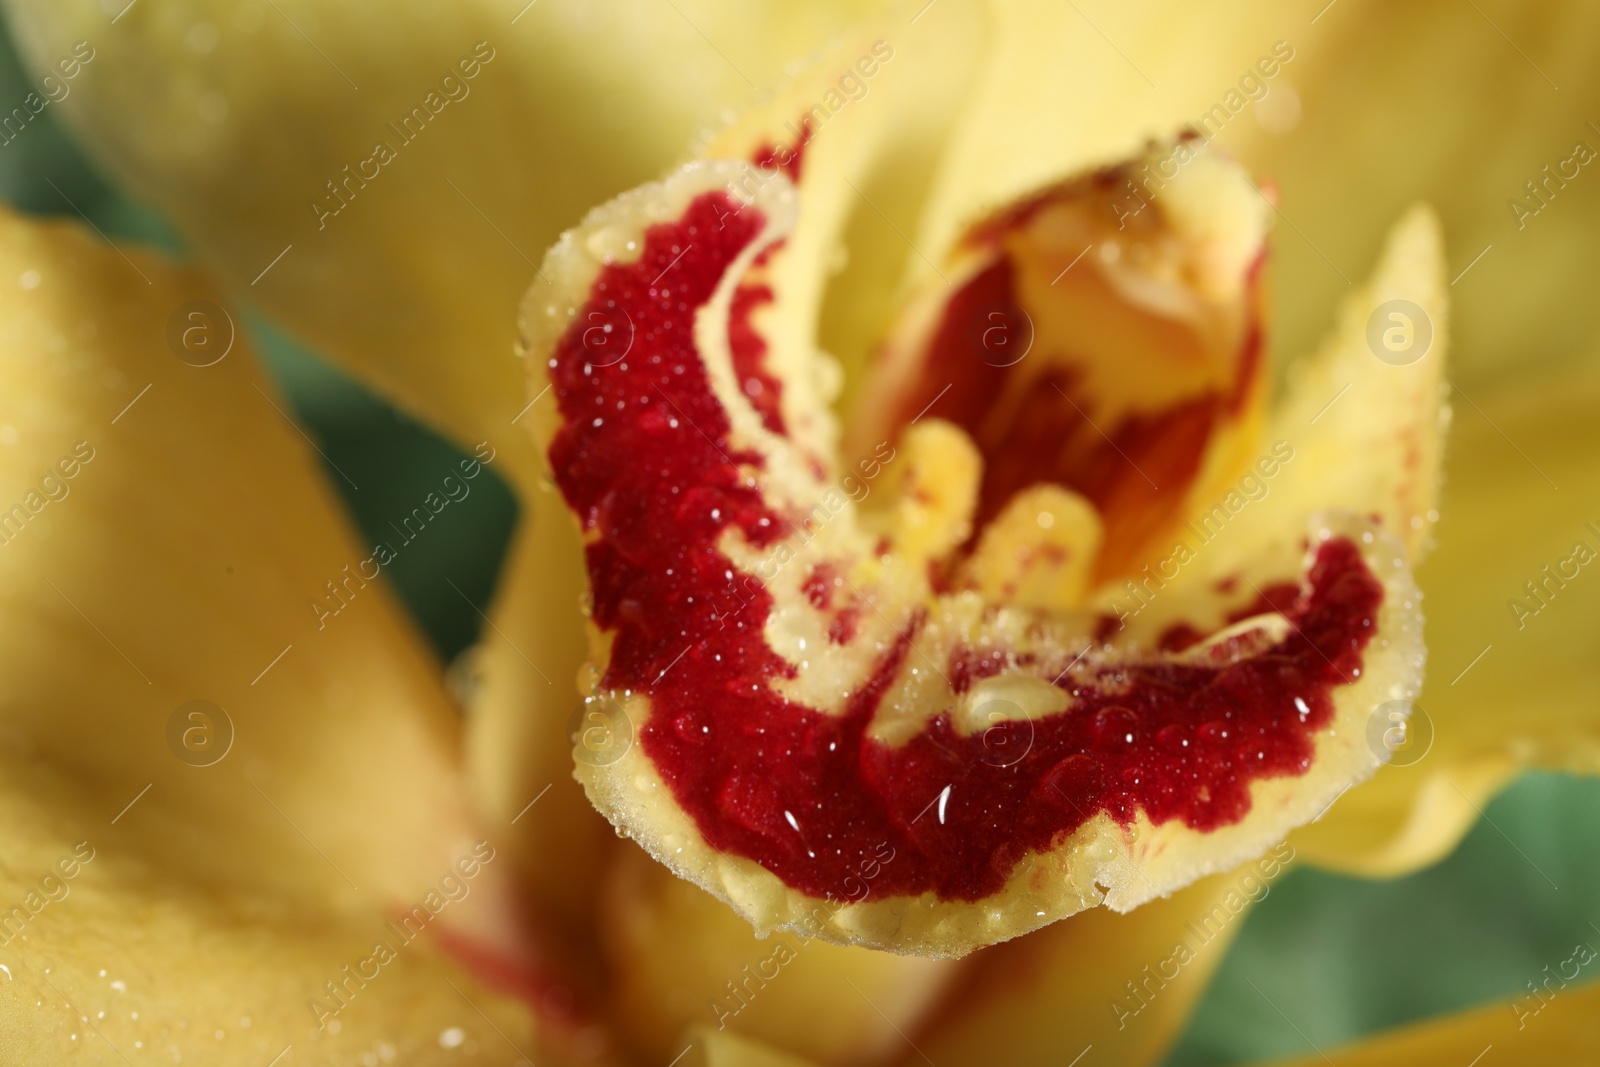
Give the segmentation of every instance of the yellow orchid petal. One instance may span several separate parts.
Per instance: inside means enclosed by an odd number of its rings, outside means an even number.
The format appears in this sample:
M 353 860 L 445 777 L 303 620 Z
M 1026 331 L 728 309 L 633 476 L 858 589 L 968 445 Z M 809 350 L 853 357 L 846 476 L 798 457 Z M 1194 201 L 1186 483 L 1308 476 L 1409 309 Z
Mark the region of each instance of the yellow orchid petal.
M 805 159 L 804 177 L 826 201 L 808 210 L 786 252 L 775 257 L 769 282 L 782 296 L 763 309 L 773 346 L 786 360 L 820 360 L 807 341 L 821 328 L 832 339 L 868 328 L 832 329 L 822 287 L 844 252 L 843 232 L 849 229 L 849 300 L 839 306 L 852 315 L 866 306 L 861 292 L 895 276 L 893 271 L 860 268 L 880 259 L 913 254 L 893 228 L 877 215 L 870 199 L 839 181 L 819 182 L 816 175 L 842 175 L 876 199 L 890 186 L 927 176 L 906 162 L 929 154 L 943 129 L 926 121 L 929 101 L 960 94 L 959 69 L 972 63 L 971 37 L 952 28 L 971 19 L 944 19 L 932 35 L 915 25 L 846 37 L 768 101 L 747 111 L 716 134 L 702 150 L 706 156 L 768 160 L 756 183 L 795 157 Z M 613 743 L 609 723 L 592 715 L 574 720 L 585 640 L 579 606 L 584 587 L 577 536 L 550 492 L 528 492 L 523 503 L 535 512 L 514 543 L 479 661 L 480 691 L 470 710 L 468 759 L 482 803 L 520 858 L 526 888 L 558 922 L 551 934 L 575 939 L 573 961 L 593 956 L 590 900 L 613 835 L 570 778 L 574 724 L 588 758 L 603 758 Z M 608 344 L 626 344 L 622 330 L 612 334 L 601 321 L 593 337 L 598 352 Z M 905 62 L 908 46 L 918 55 L 937 48 L 940 62 Z M 848 349 L 849 358 L 863 359 L 868 343 L 863 339 Z M 884 302 L 897 292 L 892 284 L 881 288 Z M 864 222 L 873 239 L 864 241 L 858 231 Z M 562 855 L 562 865 L 548 863 L 549 855 Z
M 7 5 L 18 41 L 36 69 L 52 69 L 81 39 L 92 53 L 59 105 L 90 149 L 132 193 L 161 211 L 229 285 L 257 302 L 298 336 L 467 446 L 487 437 L 504 448 L 503 466 L 527 470 L 525 447 L 510 423 L 526 402 L 522 372 L 510 355 L 515 338 L 514 307 L 536 271 L 536 256 L 593 203 L 650 177 L 685 152 L 691 136 L 727 105 L 750 99 L 776 79 L 784 63 L 827 40 L 859 6 L 851 0 L 793 7 L 678 0 L 623 13 L 563 2 L 517 5 L 491 0 L 397 8 L 374 0 L 142 3 L 110 20 L 97 0 L 48 3 L 13 0 Z
M 1331 507 L 1369 516 L 1405 541 L 1409 559 L 1421 555 L 1435 519 L 1443 439 L 1449 416 L 1443 381 L 1448 335 L 1442 241 L 1436 218 L 1426 207 L 1415 207 L 1396 223 L 1370 279 L 1345 301 L 1334 328 L 1315 355 L 1290 368 L 1287 392 L 1270 417 L 1261 464 L 1251 466 L 1227 491 L 1201 503 L 1189 516 L 1181 540 L 1202 563 L 1178 574 L 1173 591 L 1158 583 L 1146 628 L 1162 624 L 1171 611 L 1171 592 L 1187 594 L 1196 583 L 1214 582 L 1247 565 L 1263 543 L 1271 543 L 1313 511 Z M 1171 558 L 1154 568 L 1165 578 Z
M 0 1039 L 13 1063 L 60 1063 L 79 1056 L 100 1063 L 182 1058 L 232 1067 L 258 1067 L 282 1055 L 284 1062 L 358 1062 L 361 1056 L 411 1064 L 458 1063 L 464 1047 L 488 1063 L 513 1065 L 537 1053 L 547 1063 L 558 1055 L 532 1031 L 527 1007 L 484 989 L 473 976 L 424 941 L 408 947 L 386 926 L 381 908 L 369 905 L 368 914 L 216 885 L 162 859 L 136 828 L 145 800 L 112 826 L 117 800 L 55 774 L 10 765 L 1 801 L 11 824 L 1 878 Z M 220 834 L 194 834 L 185 840 L 196 851 L 227 844 Z M 309 819 L 303 824 L 314 834 L 322 825 Z
M 1579 287 L 1594 271 L 1595 200 L 1581 191 L 1600 144 L 1588 106 L 1600 86 L 1582 43 L 1593 38 L 1600 15 L 1581 2 L 1526 6 L 1342 2 L 1323 13 L 1250 3 L 1215 11 L 1175 2 L 1134 8 L 1105 3 L 996 3 L 991 9 L 995 37 L 930 201 L 927 229 L 911 235 L 930 258 L 956 239 L 970 219 L 1058 175 L 1130 156 L 1148 136 L 1191 125 L 1279 189 L 1283 233 L 1275 259 L 1275 344 L 1288 353 L 1311 349 L 1326 327 L 1326 314 L 1382 245 L 1393 219 L 1420 199 L 1435 206 L 1452 241 L 1450 273 L 1465 299 L 1457 329 L 1458 373 L 1464 384 L 1488 383 L 1530 360 L 1578 358 L 1590 352 L 1600 321 Z M 1065 109 L 1038 106 L 1040 101 L 1093 100 L 1096 106 Z
M 1451 240 L 1450 270 L 1457 310 L 1452 358 L 1457 378 L 1471 393 L 1528 372 L 1535 364 L 1576 360 L 1592 353 L 1600 321 L 1587 287 L 1600 261 L 1588 235 L 1600 227 L 1600 201 L 1587 191 L 1600 150 L 1594 101 L 1600 97 L 1600 75 L 1586 46 L 1600 31 L 1600 13 L 1591 4 L 1419 3 L 1363 2 L 1333 6 L 1312 25 L 1308 14 L 1283 30 L 1298 52 L 1251 110 L 1276 109 L 1285 121 L 1255 121 L 1243 114 L 1225 131 L 1224 142 L 1283 191 L 1283 210 L 1302 232 L 1284 243 L 1278 267 L 1281 334 L 1290 352 L 1310 346 L 1322 329 L 1324 310 L 1346 287 L 1343 273 L 1374 255 L 1392 218 L 1419 199 L 1435 207 Z
M 1156 578 L 1102 591 L 1133 632 L 1154 638 L 1185 619 L 1205 589 L 1245 571 L 1261 545 L 1281 537 L 1297 518 L 1326 505 L 1371 515 L 1404 537 L 1412 557 L 1431 545 L 1448 411 L 1442 374 L 1450 332 L 1439 225 L 1430 210 L 1415 208 L 1396 223 L 1371 279 L 1345 301 L 1335 328 L 1315 355 L 1290 369 L 1288 394 L 1274 411 L 1266 437 L 1274 443 L 1267 464 L 1192 518 L 1180 547 L 1155 565 Z M 1449 771 L 1455 783 L 1408 768 L 1393 768 L 1345 795 L 1320 821 L 1296 831 L 1294 841 L 1305 856 L 1321 864 L 1372 874 L 1397 874 L 1443 857 L 1479 814 L 1475 807 L 1505 779 L 1513 763 L 1506 748 L 1460 752 Z M 1373 751 L 1387 755 L 1398 729 L 1434 734 L 1436 720 L 1424 712 L 1407 728 L 1411 705 L 1406 693 L 1380 694 L 1358 727 Z M 1430 659 L 1452 658 L 1439 637 L 1463 616 L 1428 610 Z M 1481 578 L 1459 571 L 1440 591 L 1483 589 Z M 1478 463 L 1470 464 L 1455 486 L 1468 489 L 1479 484 Z M 1239 596 L 1212 594 L 1221 615 Z
M 1571 987 L 1559 978 L 1542 976 L 1539 991 L 1456 1015 L 1425 1022 L 1290 1061 L 1278 1061 L 1278 1067 L 1316 1067 L 1333 1061 L 1342 1067 L 1408 1067 L 1415 1064 L 1498 1062 L 1570 1067 L 1593 1062 L 1595 1043 L 1595 1018 L 1600 1009 L 1600 983 Z M 1570 955 L 1553 965 L 1564 972 L 1595 959 L 1595 950 L 1586 942 L 1575 945 Z
M 385 1041 L 420 1062 L 443 1057 L 441 1031 L 463 1026 L 490 1056 L 515 1060 L 444 980 L 449 977 L 508 1032 L 529 1043 L 527 1010 L 490 993 L 439 958 L 440 937 L 452 936 L 485 960 L 518 967 L 501 870 L 469 819 L 456 759 L 455 725 L 434 665 L 381 584 L 381 555 L 352 539 L 305 440 L 257 368 L 235 321 L 198 277 L 145 254 L 108 248 L 74 225 L 38 224 L 0 213 L 0 441 L 8 504 L 0 517 L 0 580 L 8 628 L 0 649 L 3 701 L 0 791 L 11 829 L 0 874 L 1 1027 L 37 1062 L 90 1039 L 199 1052 L 221 1063 L 262 1063 L 290 1044 L 350 1056 Z M 427 929 L 435 916 L 454 933 L 409 945 L 386 922 Z M 374 954 L 381 939 L 402 958 L 392 977 Z
M 615 1023 L 645 1060 L 666 1062 L 681 1049 L 684 1030 L 697 1024 L 738 1034 L 823 1063 L 878 1062 L 904 1046 L 902 1034 L 914 1029 L 955 971 L 956 964 L 830 944 L 785 934 L 758 940 L 747 923 L 710 895 L 671 874 L 636 847 L 620 851 L 609 877 L 601 909 L 610 917 L 604 927 Z
M 1136 9 L 1110 4 L 1057 4 L 1042 0 L 993 0 L 983 6 L 993 34 L 974 90 L 959 113 L 916 242 L 935 262 L 975 219 L 1063 176 L 1138 156 L 1148 138 L 1167 136 L 1199 121 L 1218 98 L 1265 59 L 1275 69 L 1292 59 L 1296 44 L 1276 42 L 1302 22 L 1276 5 L 1250 2 L 1212 11 L 1177 2 Z M 936 8 L 923 19 L 939 18 Z
M 923 1063 L 1002 1063 L 1019 1067 L 1067 1064 L 1090 1048 L 1096 1061 L 1133 1067 L 1161 1062 L 1243 923 L 1250 906 L 1268 893 L 1271 881 L 1294 857 L 1293 849 L 1281 844 L 1266 855 L 1231 872 L 1215 875 L 1126 915 L 1099 909 L 976 955 L 947 998 L 952 1010 L 935 1012 L 925 1030 L 915 1034 L 916 1050 L 906 1050 L 893 1062 L 899 1067 Z
M 873 484 L 899 455 L 888 439 L 848 467 L 837 457 L 820 361 L 783 356 L 764 310 L 807 189 L 743 163 L 697 163 L 596 210 L 553 249 L 523 311 L 534 386 L 555 400 L 532 416 L 562 495 L 581 525 L 594 598 L 589 705 L 625 742 L 604 760 L 580 759 L 579 775 L 597 808 L 676 872 L 727 900 L 763 931 L 778 929 L 928 955 L 959 955 L 1100 903 L 1127 909 L 1261 852 L 1379 764 L 1360 729 L 1380 701 L 1414 694 L 1420 659 L 1415 600 L 1399 540 L 1353 516 L 1303 514 L 1241 564 L 1241 577 L 1289 592 L 1250 609 L 1189 651 L 1091 637 L 1098 621 L 1068 603 L 1047 614 L 985 601 L 949 566 L 928 567 L 927 547 L 952 544 L 963 523 L 960 503 L 916 470 L 898 481 L 912 500 L 855 508 L 896 481 Z M 910 516 L 909 551 L 870 525 L 873 512 Z M 932 426 L 906 447 L 910 463 L 941 455 Z M 1307 731 L 1283 748 L 1269 731 Z M 995 733 L 1028 742 L 996 752 Z M 1256 259 L 1221 255 L 1240 272 Z M 596 345 L 595 330 L 629 344 Z
M 1592 461 L 1600 442 L 1593 415 L 1600 400 L 1600 381 L 1589 367 L 1576 367 L 1493 392 L 1455 393 L 1457 415 L 1449 446 L 1437 548 L 1419 573 L 1429 620 L 1430 678 L 1418 701 L 1422 712 L 1403 761 L 1339 803 L 1322 822 L 1302 830 L 1295 843 L 1319 863 L 1373 876 L 1400 874 L 1441 859 L 1480 816 L 1483 803 L 1520 769 L 1533 766 L 1600 774 L 1600 726 L 1592 711 L 1600 702 L 1600 677 L 1584 644 L 1600 623 L 1600 582 L 1591 581 L 1592 561 L 1600 554 L 1599 472 Z M 1510 521 L 1519 529 L 1515 540 L 1485 535 Z
M 1379 517 L 1385 526 L 1403 535 L 1414 559 L 1419 557 L 1435 517 L 1444 432 L 1449 418 L 1443 377 L 1450 337 L 1442 236 L 1437 218 L 1428 207 L 1412 207 L 1393 227 L 1372 278 L 1344 303 L 1335 332 L 1309 361 L 1291 368 L 1287 395 L 1274 412 L 1269 438 L 1292 441 L 1296 454 L 1271 490 L 1279 500 L 1248 515 L 1246 522 L 1271 522 L 1271 510 L 1292 504 L 1340 507 Z
M 703 1026 L 692 1029 L 687 1035 L 683 1062 L 686 1067 L 812 1067 L 812 1061 L 767 1046 L 758 1041 L 730 1031 L 716 1030 Z
M 570 778 L 574 729 L 596 759 L 613 743 L 606 721 L 573 717 L 576 710 L 585 648 L 580 602 L 586 590 L 580 568 L 581 544 L 547 481 L 523 497 L 534 512 L 513 546 L 481 656 L 482 690 L 470 712 L 469 759 L 484 807 L 498 819 L 522 856 L 527 888 L 558 920 L 564 934 L 594 934 L 590 902 L 613 834 Z M 882 101 L 895 53 L 891 45 L 851 37 L 826 54 L 770 100 L 725 126 L 704 147 L 704 155 L 740 158 L 763 156 L 773 174 L 805 157 L 809 170 L 850 168 L 883 126 L 880 120 L 865 128 L 860 117 L 876 118 L 875 110 L 858 107 L 840 90 L 840 79 Z M 836 246 L 842 205 L 809 213 L 804 233 L 796 236 L 789 252 L 776 258 L 768 283 L 786 295 L 763 306 L 761 314 L 785 316 L 764 331 L 774 339 L 772 357 L 793 364 L 813 354 L 807 343 L 824 276 L 814 265 L 829 258 L 820 250 Z M 589 338 L 599 359 L 633 344 L 626 322 L 592 321 Z M 536 406 L 553 402 L 536 391 L 527 394 Z M 811 316 L 793 312 L 794 305 L 813 310 Z M 552 854 L 564 857 L 559 866 L 547 862 Z M 765 182 L 764 172 L 752 176 L 752 183 Z
M 1448 461 L 1457 473 L 1440 512 L 1463 506 L 1484 516 L 1479 531 L 1515 512 L 1548 531 L 1546 556 L 1511 564 L 1498 542 L 1471 549 L 1464 524 L 1453 556 L 1475 565 L 1434 563 L 1421 574 L 1432 605 L 1433 708 L 1434 754 L 1421 766 L 1388 770 L 1296 837 L 1306 855 L 1335 868 L 1392 875 L 1439 859 L 1479 816 L 1482 802 L 1518 768 L 1534 762 L 1589 769 L 1592 732 L 1577 712 L 1592 700 L 1594 684 L 1560 642 L 1516 656 L 1478 620 L 1513 619 L 1507 603 L 1547 566 L 1567 561 L 1588 517 L 1571 504 L 1510 511 L 1511 482 L 1476 493 L 1485 459 L 1510 446 L 1464 398 L 1467 394 L 1526 451 L 1529 437 L 1549 441 L 1538 462 L 1557 483 L 1583 483 L 1580 415 L 1555 432 L 1528 401 L 1524 427 L 1510 431 L 1495 396 L 1529 375 L 1549 383 L 1563 381 L 1555 367 L 1592 352 L 1598 328 L 1590 301 L 1561 287 L 1590 278 L 1592 199 L 1576 194 L 1600 141 L 1581 105 L 1592 98 L 1595 73 L 1578 44 L 1593 36 L 1594 11 L 1580 4 L 1516 9 L 1446 5 L 1341 4 L 1312 19 L 1277 11 L 1190 12 L 1178 5 L 1136 16 L 1092 5 L 1057 11 L 1058 37 L 1078 39 L 1082 63 L 1061 62 L 1044 13 L 1017 11 L 1003 26 L 991 89 L 941 194 L 954 210 L 1004 199 L 1075 151 L 1099 160 L 1126 151 L 1141 130 L 1181 121 L 1193 122 L 1279 187 L 1282 219 L 1275 289 L 1281 349 L 1304 350 L 1326 329 L 1326 310 L 1347 288 L 1354 265 L 1374 255 L 1395 217 L 1420 197 L 1432 203 L 1452 237 L 1451 269 L 1427 280 L 1430 293 L 1447 277 L 1462 298 L 1449 334 L 1462 389 L 1450 397 L 1461 425 Z M 1081 138 L 1049 137 L 1019 100 L 1076 94 L 1102 84 L 1127 84 L 1112 107 L 1077 117 L 1088 129 Z M 1297 380 L 1326 386 L 1319 405 L 1303 387 L 1291 403 L 1311 417 L 1347 383 L 1326 359 Z M 1428 547 L 1427 486 L 1398 512 L 1418 550 Z M 1399 476 L 1400 466 L 1316 464 L 1348 492 L 1353 474 Z M 1354 389 L 1322 418 L 1365 422 L 1359 441 L 1396 428 L 1392 422 L 1343 409 Z M 1478 701 L 1461 690 L 1481 671 L 1495 695 Z M 1514 110 L 1516 119 L 1484 125 L 1480 117 Z M 1571 591 L 1564 610 L 1583 612 L 1581 592 Z M 1398 155 L 1371 152 L 1374 145 L 1406 145 Z M 1481 653 L 1485 656 L 1456 686 L 1449 683 Z M 1456 709 L 1468 736 L 1441 715 Z M 1367 362 L 1366 378 L 1395 370 Z M 985 121 L 1009 109 L 1017 121 Z M 1145 86 L 1135 66 L 1157 79 Z
M 596 724 L 578 721 L 577 675 L 585 657 L 584 619 L 579 606 L 585 587 L 580 569 L 581 545 L 569 519 L 558 511 L 553 493 L 534 494 L 535 512 L 515 534 L 474 661 L 475 691 L 467 709 L 466 761 L 477 805 L 511 855 L 519 873 L 519 887 L 532 904 L 544 937 L 563 943 L 568 963 L 592 966 L 596 956 L 594 897 L 605 857 L 616 840 L 611 828 L 596 814 L 572 775 L 574 729 L 589 731 Z M 604 750 L 607 740 L 590 733 L 593 748 Z
M 704 147 L 701 158 L 758 161 L 751 189 L 781 173 L 799 185 L 807 203 L 782 251 L 773 254 L 775 300 L 768 310 L 773 361 L 818 361 L 818 348 L 842 364 L 844 383 L 831 385 L 839 410 L 852 411 L 862 399 L 863 368 L 882 339 L 883 329 L 902 300 L 910 262 L 922 263 L 920 250 L 905 235 L 914 232 L 951 134 L 949 115 L 959 110 L 985 53 L 989 29 L 977 5 L 962 2 L 942 6 L 937 18 L 923 18 L 908 4 L 844 37 L 768 100 L 743 112 Z

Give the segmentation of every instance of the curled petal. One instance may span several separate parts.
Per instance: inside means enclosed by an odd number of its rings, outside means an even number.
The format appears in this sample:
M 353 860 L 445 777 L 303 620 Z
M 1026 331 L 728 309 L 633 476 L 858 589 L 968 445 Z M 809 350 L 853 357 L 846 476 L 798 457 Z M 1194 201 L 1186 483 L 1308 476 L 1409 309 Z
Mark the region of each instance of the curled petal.
M 1594 1017 L 1600 1006 L 1600 986 L 1591 983 L 1582 988 L 1558 990 L 1559 995 L 1540 997 L 1531 993 L 1448 1017 L 1430 1020 L 1318 1054 L 1289 1061 L 1275 1061 L 1279 1067 L 1310 1067 L 1330 1061 L 1349 1067 L 1393 1067 L 1421 1063 L 1467 1062 L 1502 1051 L 1519 1062 L 1549 1064 L 1582 1064 L 1592 1057 L 1594 1045 Z M 1582 965 L 1595 957 L 1584 944 L 1565 966 Z
M 824 359 L 766 362 L 762 320 L 742 297 L 783 254 L 798 205 L 791 184 L 736 163 L 696 164 L 596 211 L 553 250 L 523 312 L 532 368 L 556 399 L 537 424 L 559 489 L 579 522 L 594 599 L 591 706 L 608 725 L 598 746 L 578 737 L 579 776 L 600 811 L 675 871 L 726 899 L 760 929 L 792 928 L 835 940 L 931 955 L 957 955 L 1101 903 L 1124 910 L 1261 852 L 1380 764 L 1360 729 L 1374 705 L 1414 693 L 1421 660 L 1418 606 L 1399 539 L 1363 518 L 1310 514 L 1280 529 L 1234 577 L 1232 616 L 1212 621 L 1182 649 L 1109 636 L 1082 605 L 989 602 L 961 565 L 963 541 L 989 533 L 966 422 L 920 421 L 913 411 L 867 454 L 842 460 L 821 446 L 832 439 Z M 1251 253 L 1182 290 L 1246 294 Z M 1247 337 L 1249 315 L 1184 317 L 1201 337 Z M 752 368 L 773 378 L 782 402 L 768 409 L 748 386 Z M 1075 506 L 1061 497 L 1033 525 L 1042 532 Z M 621 332 L 633 340 L 621 359 L 597 340 Z M 1049 556 L 1050 534 L 1010 545 Z M 1073 458 L 1039 479 L 1072 484 Z M 999 468 L 1011 450 L 979 450 L 985 465 Z M 1091 495 L 1103 523 L 1121 518 Z M 1095 526 L 1076 524 L 1072 551 Z
M 603 928 L 614 1022 L 646 1060 L 668 1062 L 683 1046 L 682 1035 L 689 1024 L 714 1021 L 714 1028 L 754 1038 L 821 1063 L 880 1062 L 905 1046 L 902 1034 L 914 1032 L 960 968 L 955 962 L 895 955 L 782 934 L 765 940 L 755 936 L 747 924 L 718 901 L 669 872 L 635 847 L 618 849 L 608 876 L 601 907 L 609 919 Z
M 1591 368 L 1574 365 L 1562 374 L 1544 373 L 1495 393 L 1455 392 L 1457 413 L 1450 442 L 1435 550 L 1418 572 L 1429 606 L 1431 676 L 1417 703 L 1422 710 L 1405 764 L 1385 771 L 1296 838 L 1297 848 L 1320 864 L 1369 876 L 1394 876 L 1439 861 L 1481 817 L 1481 806 L 1520 770 L 1538 767 L 1592 775 L 1600 772 L 1600 685 L 1587 646 L 1600 623 L 1600 586 L 1592 575 L 1600 552 L 1600 515 L 1592 505 L 1600 491 L 1600 472 L 1593 461 L 1600 444 L 1594 413 L 1600 403 L 1600 381 Z M 1516 523 L 1515 540 L 1485 533 Z
M 1163 1062 L 1255 902 L 1267 895 L 1269 884 L 1295 856 L 1286 844 L 1230 872 L 1211 876 L 1125 916 L 1100 909 L 975 955 L 947 996 L 948 1011 L 933 1011 L 928 1027 L 916 1036 L 917 1048 L 935 1063 L 1002 1062 L 1019 1067 L 1044 1067 L 1068 1062 L 1088 1045 L 1109 1062 L 1135 1067 Z M 910 1067 L 923 1060 L 917 1052 L 902 1049 L 895 1067 Z

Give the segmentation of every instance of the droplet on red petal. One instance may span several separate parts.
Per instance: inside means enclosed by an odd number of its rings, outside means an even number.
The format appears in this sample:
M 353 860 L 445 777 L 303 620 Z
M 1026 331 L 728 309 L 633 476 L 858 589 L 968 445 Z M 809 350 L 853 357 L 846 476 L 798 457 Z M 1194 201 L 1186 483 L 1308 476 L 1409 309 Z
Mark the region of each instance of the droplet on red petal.
M 1137 718 L 1127 707 L 1113 705 L 1096 712 L 1092 725 L 1092 731 L 1096 742 L 1101 748 L 1113 749 L 1132 744 L 1136 741 Z
M 1102 786 L 1102 772 L 1097 763 L 1089 756 L 1079 753 L 1067 757 L 1057 762 L 1042 778 L 1036 793 L 1043 799 L 1065 808 L 1085 814 L 1097 807 Z
M 1180 751 L 1187 746 L 1189 729 L 1181 724 L 1174 723 L 1163 727 L 1157 731 L 1156 738 L 1157 742 L 1169 750 Z
M 699 745 L 705 744 L 709 739 L 709 726 L 701 721 L 700 717 L 692 712 L 684 712 L 676 717 L 673 722 L 674 733 L 682 740 L 690 744 Z

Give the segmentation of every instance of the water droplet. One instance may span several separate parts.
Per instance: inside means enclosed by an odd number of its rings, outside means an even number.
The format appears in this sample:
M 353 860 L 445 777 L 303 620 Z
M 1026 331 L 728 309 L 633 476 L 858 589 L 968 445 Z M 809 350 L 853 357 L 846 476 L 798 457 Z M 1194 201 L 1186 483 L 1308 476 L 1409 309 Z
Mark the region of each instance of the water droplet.
M 1095 714 L 1091 729 L 1097 743 L 1103 747 L 1114 749 L 1134 742 L 1137 720 L 1131 711 L 1125 707 L 1112 705 L 1102 709 Z
M 589 255 L 602 263 L 609 264 L 637 247 L 636 243 L 625 230 L 616 227 L 604 226 L 590 233 L 584 240 L 584 246 Z

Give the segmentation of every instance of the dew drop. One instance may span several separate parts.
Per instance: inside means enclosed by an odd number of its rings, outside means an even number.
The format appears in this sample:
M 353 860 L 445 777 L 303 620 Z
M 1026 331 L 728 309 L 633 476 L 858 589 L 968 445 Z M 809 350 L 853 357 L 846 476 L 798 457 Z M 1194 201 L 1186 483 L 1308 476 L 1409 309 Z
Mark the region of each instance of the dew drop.
M 1114 749 L 1134 742 L 1137 720 L 1128 708 L 1117 705 L 1111 705 L 1095 713 L 1091 728 L 1095 740 L 1101 747 Z

